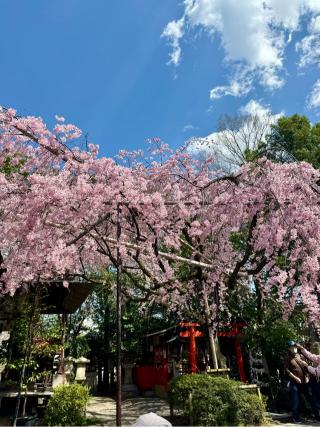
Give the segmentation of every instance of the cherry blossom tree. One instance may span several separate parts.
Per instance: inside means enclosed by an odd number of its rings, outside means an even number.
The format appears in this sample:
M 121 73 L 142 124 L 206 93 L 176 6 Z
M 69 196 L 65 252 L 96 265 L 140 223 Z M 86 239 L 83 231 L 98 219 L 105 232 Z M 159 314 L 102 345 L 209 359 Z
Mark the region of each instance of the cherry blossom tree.
M 69 145 L 82 134 L 75 126 L 65 124 L 61 117 L 53 129 L 49 130 L 40 118 L 17 116 L 15 111 L 2 109 L 0 115 L 0 213 L 2 268 L 1 280 L 3 292 L 11 292 L 27 283 L 50 280 L 58 277 L 67 282 L 70 277 L 77 275 L 85 277 L 100 269 L 121 264 L 122 273 L 131 279 L 135 287 L 123 289 L 127 295 L 145 302 L 156 301 L 182 313 L 192 308 L 192 302 L 197 295 L 208 322 L 214 322 L 220 309 L 224 309 L 227 293 L 241 282 L 247 287 L 252 276 L 260 286 L 261 296 L 276 294 L 288 314 L 297 303 L 302 303 L 311 320 L 317 321 L 319 306 L 319 242 L 320 234 L 319 189 L 320 172 L 305 163 L 275 164 L 265 159 L 243 165 L 235 175 L 221 176 L 210 167 L 211 159 L 201 163 L 192 160 L 184 147 L 173 154 L 167 146 L 156 139 L 148 156 L 139 158 L 140 153 L 121 153 L 122 161 L 97 156 L 97 147 L 91 145 L 89 153 Z M 178 270 L 187 265 L 188 274 L 182 280 Z M 235 236 L 241 244 L 235 246 Z

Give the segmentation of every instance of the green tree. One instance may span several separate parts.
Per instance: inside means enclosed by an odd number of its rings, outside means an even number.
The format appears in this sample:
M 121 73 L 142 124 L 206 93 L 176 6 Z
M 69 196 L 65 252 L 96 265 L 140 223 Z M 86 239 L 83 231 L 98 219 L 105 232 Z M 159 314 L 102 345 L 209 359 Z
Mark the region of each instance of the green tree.
M 276 124 L 271 126 L 271 131 L 266 140 L 266 144 L 261 153 L 266 153 L 268 157 L 274 160 L 282 162 L 301 161 L 305 161 L 311 164 L 316 168 L 320 168 L 320 122 L 312 125 L 309 119 L 305 116 L 295 114 L 289 117 L 281 117 Z
M 91 329 L 85 336 L 88 346 L 90 350 L 87 354 L 90 360 L 97 364 L 99 369 L 99 384 L 102 391 L 108 390 L 113 385 L 108 382 L 112 376 L 109 371 L 113 372 L 112 366 L 115 362 L 116 352 L 116 302 L 113 290 L 115 285 L 115 281 L 116 277 L 114 272 L 104 272 L 105 282 L 97 285 L 90 299 L 90 323 L 92 323 Z M 135 361 L 140 360 L 142 356 L 142 341 L 145 334 L 159 330 L 176 323 L 176 320 L 172 314 L 168 314 L 165 308 L 158 305 L 151 305 L 148 310 L 142 312 L 141 307 L 141 303 L 138 297 L 139 293 L 134 284 L 125 274 L 121 275 L 122 288 L 124 292 L 123 299 L 122 314 L 122 350 L 123 358 Z M 131 288 L 131 293 L 129 298 L 125 293 L 130 286 Z M 104 376 L 100 375 L 103 367 Z

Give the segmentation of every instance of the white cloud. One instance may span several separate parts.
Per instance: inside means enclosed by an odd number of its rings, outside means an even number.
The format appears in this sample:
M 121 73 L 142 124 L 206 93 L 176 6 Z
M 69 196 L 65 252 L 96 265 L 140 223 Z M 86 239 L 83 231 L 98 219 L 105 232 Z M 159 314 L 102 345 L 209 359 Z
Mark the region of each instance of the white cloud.
M 306 2 L 299 0 L 267 0 L 266 4 L 271 16 L 271 19 L 278 25 L 291 32 L 296 31 L 299 25 L 301 14 L 306 7 Z
M 284 84 L 284 64 L 286 48 L 291 41 L 293 32 L 299 31 L 302 16 L 307 14 L 314 20 L 313 28 L 309 28 L 309 35 L 314 34 L 315 29 L 320 27 L 316 14 L 320 12 L 320 0 L 184 0 L 184 13 L 181 19 L 170 22 L 166 27 L 163 34 L 171 42 L 173 50 L 170 57 L 170 63 L 178 66 L 181 55 L 181 49 L 180 42 L 189 28 L 204 30 L 210 34 L 218 36 L 225 53 L 225 59 L 231 72 L 229 83 L 224 85 L 219 85 L 211 90 L 210 95 L 211 99 L 217 99 L 225 95 L 240 96 L 247 94 L 252 88 L 254 81 L 258 80 L 263 87 L 273 90 L 278 89 Z
M 239 109 L 240 116 L 233 119 L 227 124 L 226 129 L 211 134 L 203 138 L 194 141 L 189 147 L 189 152 L 196 156 L 205 157 L 213 156 L 216 161 L 216 168 L 228 172 L 232 172 L 238 169 L 244 163 L 246 150 L 255 150 L 258 146 L 259 142 L 264 141 L 270 130 L 270 126 L 275 123 L 284 113 L 273 114 L 269 106 L 266 106 L 253 99 Z
M 283 78 L 279 76 L 276 69 L 271 69 L 273 68 L 267 69 L 268 68 L 264 69 L 259 73 L 261 78 L 261 83 L 266 87 L 271 90 L 273 90 L 280 89 L 284 84 L 285 83 Z
M 280 117 L 284 115 L 284 111 L 282 111 L 278 113 L 273 113 L 269 105 L 264 105 L 257 101 L 253 99 L 251 99 L 248 103 L 241 107 L 240 106 L 239 112 L 242 116 L 243 115 L 255 116 L 261 119 L 265 118 L 266 117 L 270 117 L 271 124 L 276 122 Z
M 300 42 L 296 44 L 296 50 L 301 51 L 301 55 L 299 63 L 299 67 L 304 67 L 312 65 L 316 65 L 320 66 L 320 34 L 312 34 L 303 38 Z
M 198 127 L 191 124 L 187 124 L 183 127 L 182 131 L 183 129 L 183 132 L 189 132 L 187 131 L 197 130 L 198 128 Z
M 310 94 L 307 101 L 308 108 L 312 109 L 316 109 L 320 108 L 320 79 L 318 79 L 314 85 Z
M 320 33 L 320 15 L 312 19 L 310 26 L 310 31 L 314 33 Z
M 270 114 L 271 112 L 270 108 L 266 106 L 264 106 L 258 102 L 252 99 L 245 105 L 240 108 L 240 113 L 244 115 L 248 115 L 261 117 Z
M 183 28 L 184 22 L 183 18 L 176 21 L 172 21 L 168 23 L 163 32 L 162 37 L 168 38 L 172 47 L 172 50 L 168 64 L 172 64 L 176 66 L 180 63 L 181 55 L 180 39 L 182 38 L 184 34 Z
M 213 88 L 210 92 L 210 99 L 218 99 L 225 96 L 230 95 L 236 97 L 244 96 L 249 93 L 252 87 L 253 81 L 250 74 L 245 72 L 242 72 L 233 79 L 231 81 L 229 85 L 219 86 Z
M 311 20 L 309 27 L 309 34 L 303 38 L 300 42 L 296 43 L 296 50 L 301 52 L 301 55 L 299 63 L 299 67 L 305 67 L 311 65 L 316 65 L 320 66 L 320 15 Z

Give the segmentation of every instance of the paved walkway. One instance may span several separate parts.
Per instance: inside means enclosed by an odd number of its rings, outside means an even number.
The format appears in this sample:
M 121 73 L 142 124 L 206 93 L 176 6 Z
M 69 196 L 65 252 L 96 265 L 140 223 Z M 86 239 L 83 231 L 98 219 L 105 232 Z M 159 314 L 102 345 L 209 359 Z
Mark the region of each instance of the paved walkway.
M 127 399 L 122 402 L 122 426 L 130 426 L 140 415 L 152 412 L 169 420 L 170 420 L 170 411 L 168 403 L 164 400 L 154 397 L 149 398 L 137 397 L 138 398 Z M 116 401 L 107 397 L 91 397 L 91 398 L 87 407 L 87 418 L 95 418 L 95 425 L 111 426 L 115 426 L 116 416 Z M 267 426 L 287 427 L 296 426 L 296 424 L 291 423 L 289 414 L 277 414 L 267 413 L 268 418 L 273 420 Z M 304 421 L 304 424 L 298 424 L 301 426 L 320 426 L 320 423 L 313 420 Z
M 296 426 L 298 425 L 291 422 L 292 419 L 290 414 L 267 413 L 267 416 L 269 420 L 273 420 L 267 425 L 271 426 L 274 425 L 280 427 L 285 427 Z M 298 424 L 300 426 L 320 426 L 320 423 L 312 419 L 308 419 L 310 420 L 305 420 L 304 419 L 303 424 Z
M 127 399 L 122 402 L 122 425 L 131 425 L 140 415 L 152 412 L 169 420 L 170 412 L 168 403 L 160 398 L 153 397 L 151 398 L 139 398 Z M 87 418 L 91 417 L 100 421 L 96 424 L 107 426 L 114 426 L 116 419 L 116 403 L 113 399 L 105 397 L 92 397 L 87 407 Z

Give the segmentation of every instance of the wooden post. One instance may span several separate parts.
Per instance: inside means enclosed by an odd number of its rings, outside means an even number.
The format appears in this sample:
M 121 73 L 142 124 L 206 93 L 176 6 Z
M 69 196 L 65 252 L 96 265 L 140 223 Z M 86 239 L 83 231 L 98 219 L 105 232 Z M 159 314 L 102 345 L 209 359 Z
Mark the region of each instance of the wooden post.
M 247 379 L 244 367 L 241 346 L 239 337 L 241 336 L 241 332 L 242 328 L 246 325 L 239 323 L 233 323 L 229 324 L 225 324 L 225 326 L 231 326 L 231 330 L 225 331 L 220 331 L 217 336 L 226 337 L 233 337 L 235 341 L 234 341 L 236 357 L 237 364 L 239 372 L 240 380 L 243 382 L 247 382 Z
M 188 346 L 189 350 L 188 354 L 189 362 L 189 368 L 191 372 L 192 373 L 196 373 L 198 370 L 196 360 L 196 355 L 197 351 L 196 346 L 196 339 L 197 337 L 201 337 L 205 334 L 196 330 L 196 326 L 201 326 L 197 323 L 187 323 L 181 322 L 179 327 L 186 327 L 188 331 L 184 331 L 180 332 L 180 337 L 189 338 L 189 344 Z
M 243 383 L 247 382 L 246 373 L 245 374 L 243 359 L 242 354 L 240 341 L 238 336 L 236 334 L 235 339 L 235 346 L 236 358 L 239 371 L 240 379 Z
M 170 403 L 170 419 L 172 422 L 174 414 L 173 404 L 171 400 Z
M 121 426 L 121 402 L 122 398 L 121 391 L 122 389 L 121 384 L 122 380 L 121 361 L 121 334 L 122 328 L 121 319 L 122 315 L 121 298 L 121 282 L 120 278 L 121 272 L 121 261 L 119 245 L 120 237 L 121 233 L 120 220 L 120 207 L 118 202 L 117 209 L 117 243 L 118 241 L 117 249 L 117 270 L 116 279 L 117 311 L 116 315 L 117 319 L 117 383 L 116 406 L 116 426 Z
M 203 293 L 204 305 L 205 315 L 208 331 L 209 339 L 210 351 L 214 369 L 218 369 L 219 368 L 218 364 L 216 348 L 215 343 L 214 331 L 212 325 L 211 327 L 210 313 L 210 309 L 208 299 L 203 286 Z
M 195 328 L 194 326 L 190 326 L 189 329 L 189 361 L 190 369 L 192 373 L 196 373 L 198 371 L 197 367 L 196 358 L 196 345 L 195 332 Z
M 16 427 L 19 414 L 20 405 L 22 392 L 23 383 L 24 381 L 26 368 L 31 356 L 31 352 L 33 333 L 33 326 L 36 309 L 38 299 L 38 295 L 36 291 L 30 315 L 27 335 L 25 339 L 24 348 L 24 357 L 22 369 L 20 375 L 18 393 L 14 414 L 12 426 Z M 25 400 L 27 395 L 27 389 L 25 395 Z M 23 410 L 25 413 L 25 404 Z
M 192 392 L 190 392 L 189 395 L 189 425 L 192 426 L 193 426 L 193 407 L 192 396 Z
M 61 351 L 61 355 L 60 364 L 62 380 L 62 384 L 65 384 L 66 382 L 65 369 L 65 349 L 66 329 L 66 315 L 67 314 L 63 313 L 61 315 L 61 346 L 62 344 Z

